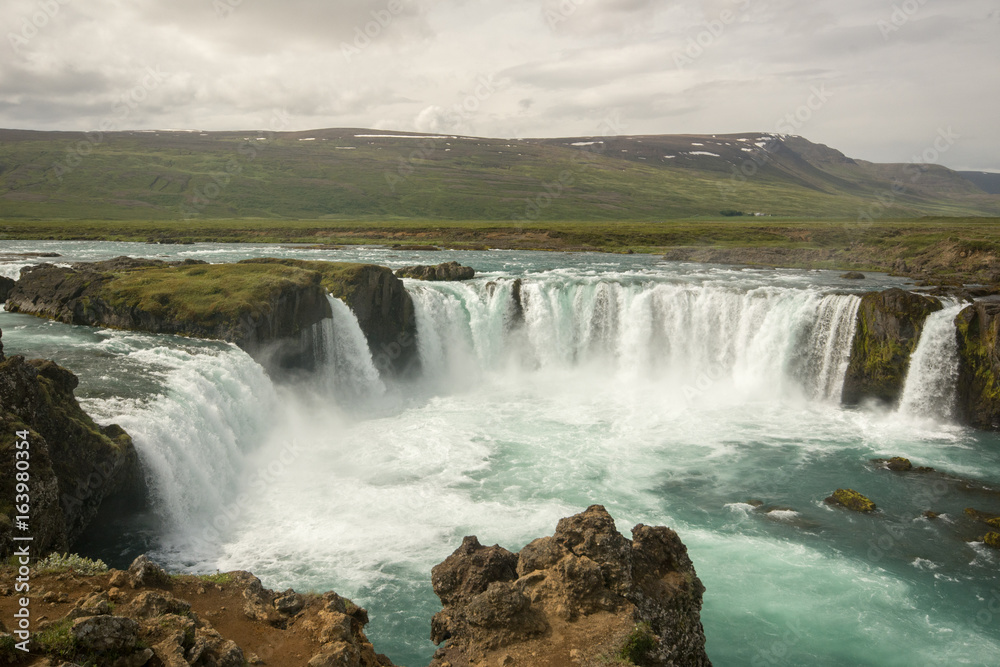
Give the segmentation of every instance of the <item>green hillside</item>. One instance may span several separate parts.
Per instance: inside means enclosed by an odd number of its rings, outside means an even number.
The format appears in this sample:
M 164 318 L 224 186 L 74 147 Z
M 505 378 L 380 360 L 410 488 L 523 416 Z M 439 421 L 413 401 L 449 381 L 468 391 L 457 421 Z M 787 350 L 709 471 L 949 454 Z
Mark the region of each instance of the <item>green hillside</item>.
M 1000 196 L 987 193 L 956 172 L 941 167 L 917 168 L 911 165 L 878 165 L 851 160 L 834 150 L 797 138 L 754 133 L 712 136 L 585 137 L 568 139 L 515 140 L 405 134 L 368 130 L 338 129 L 288 133 L 159 131 L 94 134 L 0 130 L 0 220 L 34 219 L 157 220 L 249 218 L 331 220 L 641 221 L 719 216 L 721 211 L 814 218 L 905 217 L 924 215 L 973 216 L 1000 214 Z

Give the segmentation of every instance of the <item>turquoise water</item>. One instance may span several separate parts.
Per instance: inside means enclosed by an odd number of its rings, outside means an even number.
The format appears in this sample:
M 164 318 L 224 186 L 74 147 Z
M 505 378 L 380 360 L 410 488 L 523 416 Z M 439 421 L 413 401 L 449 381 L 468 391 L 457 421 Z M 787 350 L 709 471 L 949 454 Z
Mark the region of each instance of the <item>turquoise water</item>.
M 282 247 L 4 242 L 2 252 L 56 251 L 67 260 L 94 260 L 122 254 L 229 261 L 257 255 L 373 261 L 394 266 L 456 259 L 484 274 L 466 285 L 407 283 L 417 305 L 425 376 L 409 385 L 385 385 L 352 358 L 366 355 L 343 312 L 330 325 L 331 364 L 338 381 L 275 387 L 252 359 L 228 345 L 56 324 L 0 312 L 6 352 L 51 357 L 79 373 L 84 406 L 103 421 L 117 421 L 130 431 L 152 476 L 156 530 L 87 542 L 103 555 L 126 560 L 131 539 L 173 567 L 200 571 L 251 569 L 271 588 L 335 589 L 371 610 L 370 638 L 399 665 L 425 665 L 434 649 L 428 640 L 430 617 L 439 607 L 429 585 L 429 571 L 469 535 L 513 549 L 554 530 L 556 520 L 596 502 L 606 505 L 624 534 L 636 523 L 669 525 L 680 533 L 707 588 L 703 613 L 710 657 L 716 665 L 993 665 L 1000 645 L 1000 591 L 997 554 L 977 543 L 982 531 L 963 522 L 963 507 L 1000 511 L 998 496 L 943 476 L 897 475 L 870 465 L 870 458 L 900 455 L 981 484 L 1000 483 L 998 437 L 961 428 L 926 403 L 944 401 L 941 363 L 920 362 L 922 377 L 908 378 L 909 409 L 840 408 L 836 389 L 858 285 L 829 272 L 763 271 L 663 263 L 652 257 L 509 252 L 415 253 L 372 248 L 321 252 Z M 828 507 L 823 499 L 838 487 L 856 488 L 877 502 L 881 512 L 867 517 Z M 507 298 L 512 277 L 524 278 L 525 326 L 510 330 Z M 897 283 L 877 275 L 862 285 L 869 290 Z M 921 357 L 931 361 L 945 352 L 926 346 Z M 934 521 L 921 516 L 929 508 L 943 515 Z

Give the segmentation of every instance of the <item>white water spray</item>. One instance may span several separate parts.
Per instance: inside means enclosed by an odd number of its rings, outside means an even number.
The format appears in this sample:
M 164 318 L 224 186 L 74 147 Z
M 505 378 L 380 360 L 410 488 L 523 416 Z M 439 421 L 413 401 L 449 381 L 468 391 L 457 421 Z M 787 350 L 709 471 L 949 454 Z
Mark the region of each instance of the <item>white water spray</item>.
M 958 346 L 955 327 L 955 318 L 965 305 L 952 303 L 945 305 L 943 309 L 930 314 L 925 321 L 919 342 L 912 356 L 900 402 L 899 412 L 908 416 L 921 417 L 929 416 L 946 420 L 953 416 L 958 372 Z

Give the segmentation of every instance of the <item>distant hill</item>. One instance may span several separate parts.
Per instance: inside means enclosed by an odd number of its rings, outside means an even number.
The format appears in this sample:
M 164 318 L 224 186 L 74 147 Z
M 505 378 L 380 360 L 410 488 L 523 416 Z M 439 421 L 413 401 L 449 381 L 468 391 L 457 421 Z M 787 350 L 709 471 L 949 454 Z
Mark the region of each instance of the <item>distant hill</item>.
M 512 140 L 352 129 L 327 129 L 301 132 L 269 133 L 253 131 L 211 132 L 165 130 L 95 134 L 0 130 L 0 219 L 133 219 L 234 218 L 484 220 L 651 220 L 743 214 L 810 217 L 908 217 L 924 215 L 973 216 L 1000 214 L 1000 197 L 994 181 L 940 167 L 866 163 L 800 137 L 753 132 L 727 135 L 668 135 Z
M 982 190 L 991 194 L 1000 194 L 1000 173 L 969 171 L 960 171 L 959 174 L 974 184 Z

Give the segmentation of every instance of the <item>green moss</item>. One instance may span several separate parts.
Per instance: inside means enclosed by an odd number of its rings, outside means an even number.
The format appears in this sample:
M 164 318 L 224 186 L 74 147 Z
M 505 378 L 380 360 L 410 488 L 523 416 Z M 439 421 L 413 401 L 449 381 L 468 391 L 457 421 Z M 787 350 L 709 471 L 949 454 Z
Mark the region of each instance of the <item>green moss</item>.
M 985 544 L 995 549 L 1000 549 L 1000 533 L 995 532 L 991 532 L 986 534 L 983 540 Z
M 645 664 L 649 656 L 656 648 L 658 641 L 652 630 L 651 626 L 647 623 L 639 623 L 626 638 L 616 656 L 627 664 L 640 666 Z
M 315 261 L 271 258 L 260 258 L 256 259 L 244 260 L 239 264 L 265 264 L 286 266 L 318 273 L 323 287 L 335 297 L 342 298 L 351 291 L 362 271 L 371 266 L 360 263 Z
M 852 489 L 837 489 L 827 500 L 841 505 L 853 511 L 866 513 L 875 511 L 877 508 L 874 502 L 862 494 Z
M 145 268 L 118 273 L 102 287 L 101 296 L 113 306 L 132 307 L 162 318 L 196 323 L 209 327 L 236 320 L 243 316 L 259 317 L 264 314 L 269 302 L 280 293 L 288 289 L 316 284 L 320 278 L 315 272 L 291 266 L 277 266 L 258 263 L 228 264 Z

